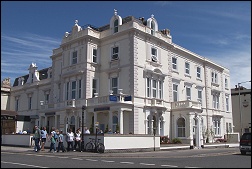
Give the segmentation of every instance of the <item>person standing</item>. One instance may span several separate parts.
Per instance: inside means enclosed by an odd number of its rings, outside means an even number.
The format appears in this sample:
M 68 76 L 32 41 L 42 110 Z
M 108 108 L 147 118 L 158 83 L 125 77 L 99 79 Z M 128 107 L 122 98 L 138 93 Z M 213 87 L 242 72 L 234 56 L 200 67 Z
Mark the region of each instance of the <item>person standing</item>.
M 76 147 L 78 146 L 80 153 L 81 151 L 81 133 L 79 129 L 77 129 L 75 134 L 75 138 L 74 141 L 75 139 L 74 150 L 72 151 L 76 151 Z
M 45 151 L 44 147 L 47 137 L 48 139 L 48 134 L 46 130 L 46 127 L 42 127 L 44 128 L 41 130 L 41 143 L 42 141 L 41 147 L 41 151 Z
M 65 153 L 65 148 L 63 143 L 63 139 L 64 135 L 63 137 L 63 132 L 64 131 L 60 130 L 58 138 L 58 148 L 57 152 L 59 152 L 61 149 L 63 153 L 64 151 Z
M 90 130 L 86 127 L 84 133 L 85 134 L 90 134 Z
M 73 145 L 74 137 L 74 132 L 73 134 L 72 129 L 69 129 L 69 132 L 67 134 L 67 151 L 70 151 L 70 147 L 71 147 L 71 151 L 75 150 L 74 149 Z
M 39 129 L 37 125 L 35 125 L 34 139 L 35 143 L 35 148 L 36 146 L 35 152 L 41 151 L 39 150 L 41 149 L 39 143 L 41 139 L 41 130 Z
M 50 136 L 50 141 L 51 141 L 49 153 L 50 152 L 52 151 L 52 148 L 54 150 L 53 153 L 57 152 L 56 151 L 56 141 L 55 137 L 56 133 L 55 131 L 55 127 L 52 127 L 52 130 Z

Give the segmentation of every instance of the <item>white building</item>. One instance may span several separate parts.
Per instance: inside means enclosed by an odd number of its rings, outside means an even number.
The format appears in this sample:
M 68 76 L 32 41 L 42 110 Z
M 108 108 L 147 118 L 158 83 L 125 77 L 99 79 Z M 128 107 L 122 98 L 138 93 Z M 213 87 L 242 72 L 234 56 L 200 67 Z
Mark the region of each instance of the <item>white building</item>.
M 123 18 L 115 11 L 108 24 L 99 28 L 93 26 L 81 27 L 76 20 L 71 32 L 66 32 L 59 48 L 53 50 L 52 58 L 52 67 L 38 72 L 36 64 L 31 64 L 29 68 L 29 74 L 16 79 L 15 83 L 12 89 L 12 104 L 20 114 L 31 117 L 33 123 L 41 126 L 54 127 L 65 130 L 70 127 L 76 129 L 82 126 L 82 106 L 85 106 L 84 125 L 94 129 L 96 121 L 103 131 L 110 127 L 114 132 L 118 129 L 121 134 L 152 134 L 155 128 L 158 135 L 181 139 L 183 143 L 193 144 L 193 138 L 198 142 L 202 142 L 203 137 L 207 137 L 211 140 L 215 138 L 222 138 L 226 132 L 226 124 L 233 127 L 230 82 L 230 75 L 228 69 L 173 43 L 169 29 L 159 31 L 158 22 L 153 15 L 146 20 L 130 16 Z

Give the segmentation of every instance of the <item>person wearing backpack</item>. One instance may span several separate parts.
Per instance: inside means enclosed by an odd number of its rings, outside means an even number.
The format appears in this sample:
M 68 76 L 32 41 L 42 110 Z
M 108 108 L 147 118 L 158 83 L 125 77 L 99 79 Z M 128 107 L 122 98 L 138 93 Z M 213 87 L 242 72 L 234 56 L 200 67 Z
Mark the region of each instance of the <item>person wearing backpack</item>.
M 56 144 L 57 138 L 56 134 L 57 136 L 55 129 L 55 127 L 52 127 L 52 130 L 50 136 L 50 141 L 51 141 L 49 153 L 50 151 L 51 153 L 52 149 L 54 150 L 53 153 L 57 152 L 56 149 Z

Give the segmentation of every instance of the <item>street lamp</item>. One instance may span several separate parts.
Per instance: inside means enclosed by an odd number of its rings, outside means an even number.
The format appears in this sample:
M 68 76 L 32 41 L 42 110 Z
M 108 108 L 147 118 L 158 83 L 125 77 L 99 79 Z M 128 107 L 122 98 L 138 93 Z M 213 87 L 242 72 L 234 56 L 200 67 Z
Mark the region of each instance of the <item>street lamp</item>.
M 83 105 L 82 108 L 82 141 L 81 145 L 82 149 L 81 147 L 82 151 L 84 151 L 84 112 L 86 108 L 87 107 Z
M 155 150 L 155 140 L 156 128 L 154 126 L 153 130 L 154 138 L 154 152 Z
M 238 87 L 239 97 L 239 106 L 240 120 L 240 133 L 241 131 L 240 136 L 243 134 L 242 118 L 241 104 L 240 90 L 240 84 L 250 82 L 252 81 L 244 81 L 246 82 L 242 82 L 238 83 Z
M 97 139 L 97 132 L 98 130 L 99 122 L 96 122 L 95 125 L 96 130 L 95 137 L 95 149 L 96 151 Z

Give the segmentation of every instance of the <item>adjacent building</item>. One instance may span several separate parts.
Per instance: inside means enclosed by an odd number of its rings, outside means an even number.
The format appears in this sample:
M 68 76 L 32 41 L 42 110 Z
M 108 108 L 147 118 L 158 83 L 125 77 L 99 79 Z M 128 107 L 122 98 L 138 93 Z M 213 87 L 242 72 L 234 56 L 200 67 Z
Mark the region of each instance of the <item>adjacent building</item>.
M 115 10 L 107 26 L 97 27 L 90 25 L 80 26 L 77 19 L 74 24 L 71 31 L 65 33 L 60 46 L 56 49 L 53 49 L 53 53 L 50 57 L 53 65 L 47 69 L 39 70 L 35 63 L 30 64 L 28 75 L 16 78 L 11 93 L 12 106 L 20 115 L 29 116 L 33 125 L 46 126 L 50 128 L 54 126 L 65 131 L 69 128 L 75 130 L 82 126 L 82 112 L 85 125 L 92 130 L 97 124 L 104 132 L 111 128 L 113 132 L 117 131 L 121 134 L 154 134 L 175 138 L 179 138 L 185 143 L 202 142 L 225 137 L 227 127 L 231 133 L 233 126 L 230 81 L 230 74 L 228 69 L 186 49 L 172 42 L 172 37 L 169 29 L 159 30 L 158 23 L 153 14 L 147 19 L 130 16 L 123 18 Z
M 234 129 L 233 127 L 234 132 L 240 133 L 240 137 L 244 132 L 251 132 L 251 89 L 248 89 L 242 86 L 237 87 L 236 85 L 236 88 L 232 89 L 231 88 L 232 105 L 233 121 Z

